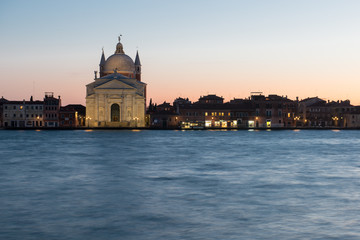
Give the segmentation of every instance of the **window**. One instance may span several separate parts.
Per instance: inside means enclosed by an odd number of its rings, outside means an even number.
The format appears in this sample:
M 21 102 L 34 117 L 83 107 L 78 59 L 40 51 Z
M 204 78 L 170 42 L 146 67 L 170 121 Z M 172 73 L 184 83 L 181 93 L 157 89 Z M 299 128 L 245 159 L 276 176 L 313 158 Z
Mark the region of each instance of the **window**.
M 42 110 L 42 106 L 39 106 L 39 109 Z
M 38 106 L 35 106 L 36 111 L 38 108 Z
M 270 128 L 271 126 L 271 120 L 267 120 L 266 123 L 267 128 Z
M 6 117 L 9 115 L 5 114 L 5 118 Z
M 5 109 L 7 109 L 7 106 L 5 106 Z
M 13 117 L 16 117 L 16 114 L 13 114 Z
M 208 116 L 208 112 L 205 112 L 205 116 Z
M 13 109 L 16 110 L 16 106 L 13 106 Z

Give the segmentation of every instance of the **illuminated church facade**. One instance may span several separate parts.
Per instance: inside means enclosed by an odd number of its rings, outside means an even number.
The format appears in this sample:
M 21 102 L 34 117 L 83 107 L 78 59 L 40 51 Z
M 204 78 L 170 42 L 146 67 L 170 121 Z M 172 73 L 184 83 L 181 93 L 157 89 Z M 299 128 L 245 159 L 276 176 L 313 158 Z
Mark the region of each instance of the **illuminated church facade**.
M 86 118 L 88 127 L 113 128 L 130 128 L 145 127 L 146 88 L 146 84 L 141 81 L 141 67 L 139 55 L 137 51 L 135 62 L 124 52 L 119 36 L 119 42 L 117 43 L 115 53 L 106 59 L 103 51 L 101 56 L 99 73 L 101 77 L 97 77 L 97 72 L 95 71 L 95 80 L 86 86 Z

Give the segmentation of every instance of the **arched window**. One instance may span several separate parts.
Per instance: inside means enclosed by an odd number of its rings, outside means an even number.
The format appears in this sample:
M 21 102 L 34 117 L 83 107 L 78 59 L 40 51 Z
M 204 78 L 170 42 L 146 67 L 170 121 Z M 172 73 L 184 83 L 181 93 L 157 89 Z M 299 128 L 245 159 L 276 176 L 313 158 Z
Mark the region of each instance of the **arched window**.
M 114 122 L 119 122 L 120 120 L 120 108 L 118 104 L 112 104 L 111 107 L 111 121 Z

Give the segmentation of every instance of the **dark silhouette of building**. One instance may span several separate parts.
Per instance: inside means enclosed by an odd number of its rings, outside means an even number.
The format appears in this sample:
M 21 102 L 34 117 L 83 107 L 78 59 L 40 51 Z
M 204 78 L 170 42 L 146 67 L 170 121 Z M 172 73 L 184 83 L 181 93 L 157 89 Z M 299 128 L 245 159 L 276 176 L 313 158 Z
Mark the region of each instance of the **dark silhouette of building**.
M 71 128 L 84 127 L 85 125 L 85 120 L 86 110 L 85 106 L 77 104 L 71 104 L 60 108 L 59 117 L 59 126 L 62 127 Z

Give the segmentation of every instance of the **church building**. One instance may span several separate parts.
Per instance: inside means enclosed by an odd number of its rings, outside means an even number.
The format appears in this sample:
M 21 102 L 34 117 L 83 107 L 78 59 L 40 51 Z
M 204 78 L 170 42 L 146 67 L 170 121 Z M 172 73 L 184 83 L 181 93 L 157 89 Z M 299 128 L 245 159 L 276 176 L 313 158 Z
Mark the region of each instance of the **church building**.
M 86 97 L 86 115 L 87 127 L 115 128 L 117 127 L 122 128 L 131 127 L 129 128 L 145 127 L 146 88 L 146 84 L 141 81 L 141 66 L 138 51 L 135 58 L 135 62 L 125 53 L 119 37 L 119 42 L 117 43 L 115 53 L 106 59 L 103 50 L 100 63 L 100 78 L 97 77 L 97 73 L 95 70 L 95 77 L 94 81 L 86 86 L 87 90 Z

